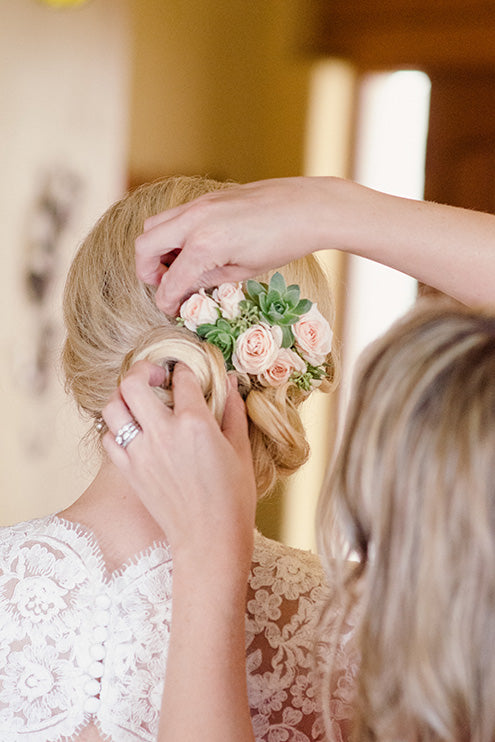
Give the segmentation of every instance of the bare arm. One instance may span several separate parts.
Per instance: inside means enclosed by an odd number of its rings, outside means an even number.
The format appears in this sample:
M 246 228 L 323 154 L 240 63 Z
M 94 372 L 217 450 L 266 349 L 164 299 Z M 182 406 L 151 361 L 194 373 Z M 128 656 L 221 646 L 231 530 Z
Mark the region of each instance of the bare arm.
M 182 298 L 197 287 L 215 285 L 224 281 L 241 280 L 317 250 L 333 248 L 363 256 L 398 269 L 468 304 L 489 304 L 495 301 L 495 215 L 391 196 L 342 179 L 330 177 L 304 178 L 300 177 L 261 181 L 205 195 L 192 202 L 157 215 L 146 221 L 144 233 L 136 241 L 136 262 L 138 274 L 142 280 L 157 285 L 157 303 L 166 312 L 175 314 Z
M 230 390 L 221 430 L 209 411 L 196 378 L 185 366 L 178 364 L 174 373 L 174 410 L 168 410 L 149 388 L 164 382 L 164 370 L 145 361 L 133 367 L 103 412 L 109 431 L 104 438 L 104 445 L 113 462 L 129 480 L 145 505 L 166 534 L 173 555 L 173 603 L 171 632 L 158 740 L 162 742 L 232 742 L 254 742 L 247 693 L 245 654 L 245 617 L 247 581 L 251 564 L 256 494 L 244 404 L 236 391 Z M 114 439 L 114 421 L 132 415 L 143 429 L 125 450 L 117 446 Z
M 217 579 L 204 580 L 196 565 L 174 567 L 173 607 L 171 636 L 160 722 L 158 742 L 196 742 L 200 740 L 204 742 L 255 742 L 248 703 L 245 647 L 246 584 L 226 584 Z
M 365 188 L 353 183 L 347 183 L 343 190 L 348 190 L 350 196 L 344 199 L 347 212 L 343 211 L 347 227 L 341 249 L 376 261 L 397 269 L 469 305 L 482 305 L 495 303 L 495 215 L 444 205 L 395 197 Z M 360 215 L 361 223 L 350 217 L 353 212 Z

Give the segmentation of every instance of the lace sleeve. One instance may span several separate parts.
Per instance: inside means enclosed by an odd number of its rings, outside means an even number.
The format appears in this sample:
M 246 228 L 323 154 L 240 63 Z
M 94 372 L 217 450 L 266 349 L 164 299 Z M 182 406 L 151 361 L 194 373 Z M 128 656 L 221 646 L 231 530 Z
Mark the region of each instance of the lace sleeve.
M 258 536 L 248 590 L 247 613 L 247 663 L 249 700 L 256 742 L 322 742 L 326 739 L 318 690 L 318 676 L 315 645 L 318 635 L 318 626 L 322 605 L 328 601 L 328 590 L 319 560 L 312 554 L 292 549 Z M 341 644 L 339 658 L 339 686 L 332 694 L 330 709 L 335 739 L 345 742 L 349 734 L 347 692 L 346 682 L 352 684 L 353 668 L 346 663 L 347 651 L 345 644 Z M 318 654 L 322 651 L 320 642 Z

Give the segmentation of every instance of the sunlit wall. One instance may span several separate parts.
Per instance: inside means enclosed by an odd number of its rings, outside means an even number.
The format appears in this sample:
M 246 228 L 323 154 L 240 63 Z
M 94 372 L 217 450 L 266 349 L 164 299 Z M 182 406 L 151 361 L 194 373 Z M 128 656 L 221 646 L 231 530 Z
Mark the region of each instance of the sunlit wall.
M 125 183 L 128 115 L 129 31 L 126 0 L 94 1 L 73 9 L 56 9 L 35 0 L 2 0 L 0 27 L 1 64 L 0 69 L 0 137 L 2 153 L 0 177 L 0 241 L 1 251 L 0 384 L 1 406 L 0 443 L 0 523 L 8 523 L 51 512 L 77 498 L 93 470 L 78 445 L 84 428 L 63 393 L 58 366 L 59 350 L 63 334 L 60 309 L 62 285 L 69 263 L 79 241 L 103 210 L 122 193 Z

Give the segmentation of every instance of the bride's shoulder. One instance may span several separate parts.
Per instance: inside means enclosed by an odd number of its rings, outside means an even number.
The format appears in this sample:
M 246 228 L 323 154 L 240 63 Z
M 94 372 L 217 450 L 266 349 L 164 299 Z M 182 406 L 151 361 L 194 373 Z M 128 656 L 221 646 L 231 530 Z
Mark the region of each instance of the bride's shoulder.
M 0 526 L 0 545 L 7 546 L 24 539 L 28 538 L 37 532 L 45 519 L 32 519 L 34 520 L 25 521 L 9 525 Z
M 44 517 L 36 518 L 11 525 L 0 526 L 0 570 L 4 569 L 7 563 L 11 565 L 13 560 L 24 559 L 28 557 L 33 566 L 39 560 L 41 569 L 42 560 L 41 556 L 48 552 L 61 556 L 62 546 L 66 557 L 73 551 L 86 551 L 83 536 L 76 527 L 51 514 Z
M 323 567 L 318 556 L 311 552 L 294 548 L 287 545 L 267 538 L 256 531 L 255 544 L 249 586 L 255 592 L 262 588 L 266 589 L 287 600 L 298 600 L 302 595 L 308 598 L 321 599 L 321 592 L 327 588 L 327 581 Z
M 252 565 L 247 593 L 246 630 L 246 647 L 249 693 L 252 717 L 257 739 L 296 739 L 305 742 L 324 739 L 324 732 L 320 717 L 321 708 L 317 688 L 318 671 L 316 657 L 321 612 L 329 597 L 324 571 L 317 555 L 268 539 L 256 532 Z
M 50 515 L 42 517 L 7 525 L 0 525 L 0 543 L 10 543 L 32 537 L 38 536 L 50 529 L 54 521 L 54 515 Z
M 263 564 L 275 560 L 282 560 L 285 562 L 291 562 L 307 569 L 323 573 L 323 568 L 319 556 L 311 551 L 296 548 L 275 540 L 268 538 L 256 530 L 255 535 L 253 558 L 253 563 Z

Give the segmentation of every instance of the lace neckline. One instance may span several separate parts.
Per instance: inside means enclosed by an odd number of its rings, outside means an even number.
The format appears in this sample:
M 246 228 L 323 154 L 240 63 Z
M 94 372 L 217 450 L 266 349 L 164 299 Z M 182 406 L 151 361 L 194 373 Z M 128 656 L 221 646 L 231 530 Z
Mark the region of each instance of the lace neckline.
M 0 620 L 3 635 L 0 644 L 0 742 L 55 742 L 87 738 L 89 726 L 105 742 L 157 742 L 172 615 L 173 566 L 170 547 L 158 540 L 130 557 L 114 571 L 107 569 L 98 537 L 90 527 L 55 514 L 0 529 Z M 257 742 L 289 736 L 302 742 L 322 740 L 313 679 L 314 636 L 319 617 L 319 608 L 326 595 L 321 568 L 313 555 L 297 551 L 265 538 L 255 530 L 255 546 L 246 604 L 246 658 L 250 708 Z M 348 687 L 338 681 L 344 695 L 334 698 L 339 709 L 345 701 Z M 348 676 L 348 662 L 343 662 L 343 671 Z
M 118 567 L 112 570 L 108 568 L 103 550 L 93 529 L 79 522 L 71 521 L 55 513 L 45 518 L 41 518 L 39 522 L 44 522 L 48 525 L 54 526 L 56 530 L 60 529 L 83 539 L 97 563 L 104 583 L 110 584 L 124 576 L 127 571 L 137 568 L 141 563 L 148 562 L 150 555 L 159 550 L 163 556 L 161 563 L 172 562 L 172 557 L 170 547 L 165 541 L 155 540 L 148 546 L 140 550 L 128 558 Z

